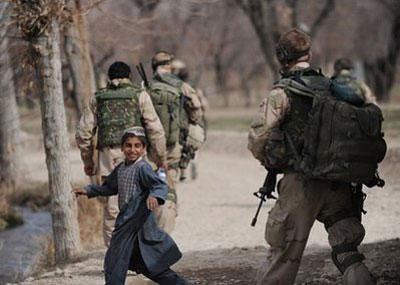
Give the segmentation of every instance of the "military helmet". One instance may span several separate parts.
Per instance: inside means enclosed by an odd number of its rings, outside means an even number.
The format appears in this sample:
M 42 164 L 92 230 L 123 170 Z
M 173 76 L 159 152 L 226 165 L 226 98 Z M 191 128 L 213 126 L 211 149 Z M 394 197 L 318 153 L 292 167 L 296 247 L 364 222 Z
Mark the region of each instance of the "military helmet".
M 153 71 L 155 71 L 156 70 L 158 66 L 164 65 L 171 64 L 172 61 L 174 57 L 173 56 L 173 55 L 165 51 L 159 51 L 155 53 L 156 54 L 152 57 L 152 61 L 151 62 Z
M 310 50 L 311 46 L 311 40 L 309 36 L 304 32 L 298 29 L 294 28 L 283 34 L 280 38 L 276 46 L 276 54 L 279 61 L 282 65 L 286 65 L 308 54 Z
M 352 61 L 348 58 L 339 58 L 341 59 L 337 59 L 334 64 L 334 69 L 335 73 L 339 73 L 341 70 L 345 69 L 350 70 L 354 68 L 354 65 Z
M 174 59 L 172 62 L 172 72 L 181 79 L 181 80 L 186 81 L 188 77 L 189 76 L 187 67 L 185 63 L 181 60 L 177 59 Z

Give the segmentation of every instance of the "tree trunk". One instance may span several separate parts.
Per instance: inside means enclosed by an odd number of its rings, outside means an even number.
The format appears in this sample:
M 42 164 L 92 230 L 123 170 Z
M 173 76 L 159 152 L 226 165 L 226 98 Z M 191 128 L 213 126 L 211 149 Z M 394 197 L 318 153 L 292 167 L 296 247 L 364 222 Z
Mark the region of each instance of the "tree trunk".
M 13 74 L 11 68 L 11 64 L 9 56 L 9 48 L 7 35 L 8 3 L 0 4 L 0 90 L 0 188 L 2 191 L 6 191 L 5 196 L 14 190 L 18 185 L 18 180 L 20 172 L 20 159 L 19 155 L 20 133 L 20 127 L 19 116 L 16 101 L 16 96 L 14 87 Z
M 86 20 L 81 7 L 80 0 L 69 0 L 68 3 L 69 7 L 73 12 L 73 23 L 67 27 L 65 38 L 65 51 L 67 55 L 71 75 L 73 83 L 73 89 L 72 94 L 77 110 L 79 118 L 80 117 L 85 106 L 87 106 L 90 98 L 94 93 L 96 89 L 96 84 L 92 61 L 90 54 Z
M 393 7 L 393 11 L 397 12 L 394 16 L 393 20 L 390 37 L 388 41 L 387 54 L 374 60 L 373 62 L 364 62 L 365 71 L 367 83 L 369 84 L 378 100 L 379 101 L 385 102 L 389 101 L 390 97 L 390 91 L 393 86 L 395 80 L 395 76 L 397 67 L 397 61 L 400 54 L 400 13 L 398 9 L 400 9 L 400 5 L 396 4 L 398 5 Z
M 77 208 L 76 201 L 71 193 L 70 169 L 69 156 L 68 158 L 69 145 L 64 104 L 62 91 L 61 64 L 59 44 L 60 44 L 59 27 L 56 20 L 50 20 L 47 33 L 32 40 L 32 46 L 35 53 L 37 75 L 39 84 L 41 85 L 41 97 L 42 127 L 44 138 L 44 144 L 46 155 L 46 162 L 48 170 L 51 199 L 51 206 L 52 222 L 57 262 L 62 262 L 76 258 L 80 254 L 81 248 L 77 219 Z
M 214 55 L 214 65 L 215 77 L 215 81 L 217 88 L 217 92 L 223 97 L 223 101 L 224 107 L 228 107 L 229 105 L 229 92 L 227 91 L 226 80 L 226 73 L 223 67 L 222 60 L 222 51 L 220 52 L 216 52 Z
M 246 108 L 250 108 L 252 104 L 251 88 L 249 83 L 249 79 L 247 78 L 241 80 L 241 88 L 243 93 L 244 99 L 244 104 Z

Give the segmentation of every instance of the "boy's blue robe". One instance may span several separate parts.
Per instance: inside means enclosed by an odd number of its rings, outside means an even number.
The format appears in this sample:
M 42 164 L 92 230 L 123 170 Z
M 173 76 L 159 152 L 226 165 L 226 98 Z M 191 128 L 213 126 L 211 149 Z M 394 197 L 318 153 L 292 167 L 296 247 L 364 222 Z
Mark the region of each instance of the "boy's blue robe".
M 167 196 L 168 190 L 166 185 L 154 172 L 149 164 L 143 160 L 137 162 L 139 169 L 138 190 L 128 203 L 123 205 L 117 218 L 110 245 L 106 253 L 104 265 L 106 284 L 113 285 L 125 283 L 126 275 L 128 269 L 133 269 L 132 254 L 136 239 L 139 246 L 140 252 L 147 269 L 151 275 L 156 275 L 166 270 L 180 259 L 182 255 L 172 238 L 166 233 L 158 228 L 154 214 L 147 208 L 146 201 L 149 194 L 157 198 L 160 204 L 163 204 Z M 118 167 L 106 178 L 105 182 L 102 186 L 90 185 L 87 188 L 89 198 L 97 196 L 110 196 L 118 193 L 117 177 Z

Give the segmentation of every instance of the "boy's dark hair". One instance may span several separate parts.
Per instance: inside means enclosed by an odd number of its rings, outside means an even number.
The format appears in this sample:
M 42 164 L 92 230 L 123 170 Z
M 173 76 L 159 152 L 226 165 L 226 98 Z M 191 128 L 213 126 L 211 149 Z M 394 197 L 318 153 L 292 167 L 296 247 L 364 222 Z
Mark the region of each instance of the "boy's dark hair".
M 130 66 L 125 63 L 120 61 L 117 61 L 110 65 L 109 69 L 108 70 L 108 76 L 110 80 L 116 79 L 119 78 L 130 78 L 131 72 Z
M 122 135 L 121 143 L 121 147 L 122 147 L 128 138 L 136 137 L 140 140 L 144 147 L 146 147 L 147 143 L 146 137 L 142 136 L 139 136 L 135 134 L 131 133 L 124 133 L 123 137 Z

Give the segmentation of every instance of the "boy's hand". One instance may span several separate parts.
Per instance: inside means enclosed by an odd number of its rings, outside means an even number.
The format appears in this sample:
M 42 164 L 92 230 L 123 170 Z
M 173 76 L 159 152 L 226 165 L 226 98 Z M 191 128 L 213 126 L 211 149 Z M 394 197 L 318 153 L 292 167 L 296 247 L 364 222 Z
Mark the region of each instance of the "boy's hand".
M 83 188 L 76 188 L 71 191 L 71 192 L 75 194 L 76 196 L 83 195 L 87 195 L 87 191 Z
M 150 196 L 147 199 L 146 204 L 147 202 L 147 207 L 149 210 L 153 211 L 158 208 L 159 205 L 158 202 L 157 198 Z

